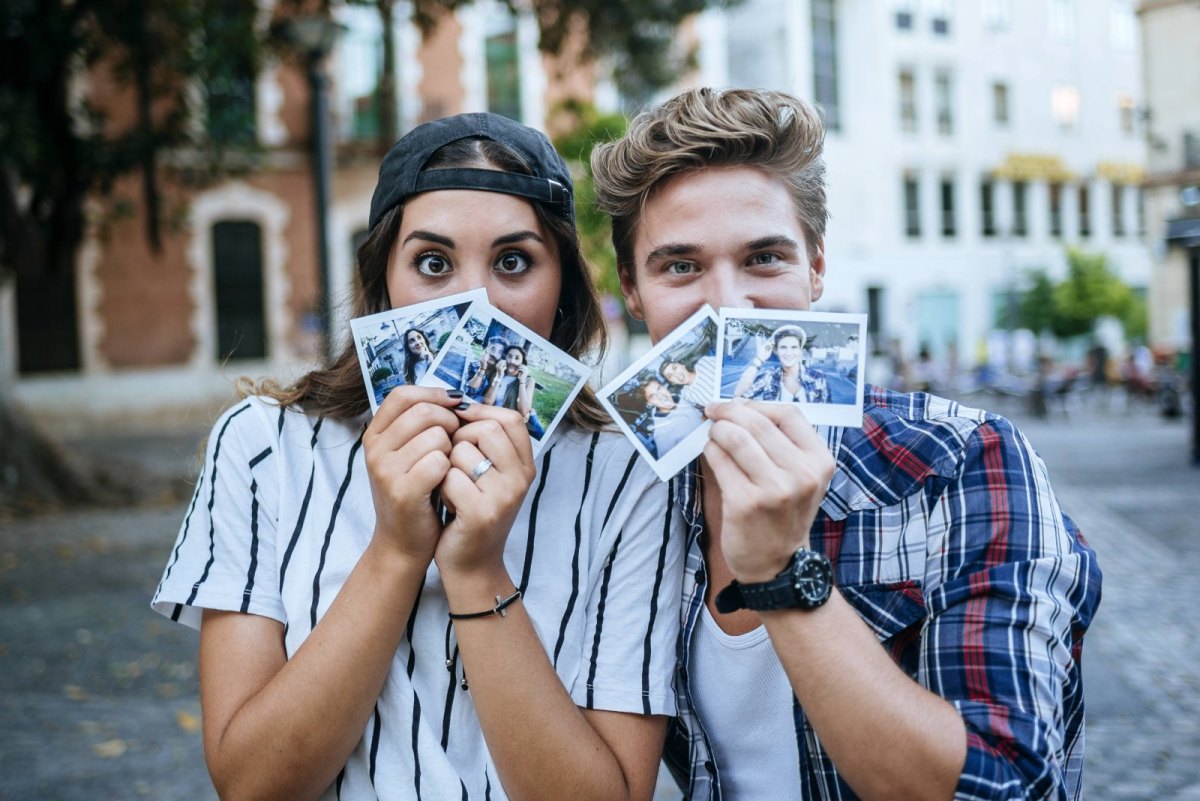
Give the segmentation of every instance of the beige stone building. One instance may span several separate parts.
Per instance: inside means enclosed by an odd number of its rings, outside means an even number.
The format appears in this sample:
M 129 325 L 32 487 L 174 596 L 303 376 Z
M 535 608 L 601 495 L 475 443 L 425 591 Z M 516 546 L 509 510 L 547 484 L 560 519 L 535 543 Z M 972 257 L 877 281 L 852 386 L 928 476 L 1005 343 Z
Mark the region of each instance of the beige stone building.
M 1149 302 L 1152 344 L 1164 350 L 1192 349 L 1193 329 L 1189 300 L 1200 279 L 1200 0 L 1150 0 L 1139 5 L 1143 44 L 1145 95 L 1149 139 L 1146 190 L 1146 211 L 1149 234 L 1155 245 Z
M 147 245 L 139 179 L 132 176 L 89 205 L 90 231 L 72 274 L 51 287 L 0 286 L 0 377 L 23 407 L 56 426 L 136 425 L 189 416 L 204 421 L 231 398 L 236 377 L 295 376 L 315 364 L 320 351 L 318 258 L 309 84 L 302 66 L 278 60 L 243 78 L 254 125 L 249 134 L 263 155 L 245 175 L 196 188 L 172 180 L 170 168 L 164 172 L 165 224 L 161 252 Z M 570 48 L 559 58 L 546 58 L 537 50 L 537 27 L 532 17 L 512 17 L 501 4 L 488 0 L 443 18 L 425 38 L 400 12 L 391 35 L 397 55 L 398 131 L 402 133 L 421 121 L 464 111 L 493 110 L 544 130 L 556 104 L 567 96 L 590 100 L 595 80 Z M 384 31 L 374 8 L 335 5 L 334 16 L 345 28 L 327 62 L 334 161 L 327 218 L 333 337 L 343 338 L 347 318 L 345 302 L 354 279 L 354 251 L 364 235 L 381 153 L 381 121 L 376 89 L 382 69 Z M 113 111 L 108 124 L 117 128 L 133 124 L 131 97 L 121 95 L 102 68 L 78 77 L 80 90 Z M 186 102 L 205 104 L 208 88 L 197 86 Z M 187 160 L 186 152 L 169 156 L 176 165 Z M 272 13 L 260 12 L 264 31 Z

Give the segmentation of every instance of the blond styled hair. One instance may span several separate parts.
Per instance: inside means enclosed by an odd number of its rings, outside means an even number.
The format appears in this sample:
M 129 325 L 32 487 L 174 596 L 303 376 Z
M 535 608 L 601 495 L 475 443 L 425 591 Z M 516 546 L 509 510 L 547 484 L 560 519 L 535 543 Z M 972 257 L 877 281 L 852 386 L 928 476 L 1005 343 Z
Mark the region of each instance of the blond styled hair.
M 643 207 L 658 186 L 674 176 L 710 167 L 743 166 L 758 168 L 780 179 L 786 185 L 805 235 L 809 259 L 815 259 L 823 243 L 827 218 L 825 168 L 823 160 L 824 126 L 813 106 L 785 92 L 751 89 L 716 90 L 703 88 L 684 92 L 658 106 L 641 113 L 631 123 L 626 135 L 616 142 L 597 146 L 590 156 L 598 207 L 612 218 L 612 238 L 619 265 L 624 269 L 633 267 L 633 245 Z

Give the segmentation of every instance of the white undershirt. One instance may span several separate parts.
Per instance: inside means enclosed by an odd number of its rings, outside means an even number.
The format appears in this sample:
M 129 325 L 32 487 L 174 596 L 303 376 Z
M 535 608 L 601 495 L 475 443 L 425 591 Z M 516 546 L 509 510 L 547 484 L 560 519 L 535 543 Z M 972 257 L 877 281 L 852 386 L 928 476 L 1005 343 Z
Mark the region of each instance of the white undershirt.
M 697 712 L 709 739 L 719 771 L 723 798 L 732 801 L 743 799 L 801 799 L 798 747 L 793 716 L 793 696 L 789 682 L 763 625 L 743 635 L 730 635 L 721 630 L 706 605 L 700 607 L 701 624 L 695 627 L 691 651 L 691 684 Z

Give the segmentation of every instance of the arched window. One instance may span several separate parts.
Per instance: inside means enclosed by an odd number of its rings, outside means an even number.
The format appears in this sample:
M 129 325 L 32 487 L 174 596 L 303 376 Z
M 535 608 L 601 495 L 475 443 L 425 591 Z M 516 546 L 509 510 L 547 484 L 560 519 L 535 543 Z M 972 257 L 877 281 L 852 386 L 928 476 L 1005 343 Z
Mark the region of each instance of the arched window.
M 263 359 L 267 356 L 267 338 L 264 299 L 262 232 L 258 224 L 251 221 L 221 221 L 212 225 L 212 248 L 215 304 L 216 308 L 216 357 L 219 361 L 230 360 Z

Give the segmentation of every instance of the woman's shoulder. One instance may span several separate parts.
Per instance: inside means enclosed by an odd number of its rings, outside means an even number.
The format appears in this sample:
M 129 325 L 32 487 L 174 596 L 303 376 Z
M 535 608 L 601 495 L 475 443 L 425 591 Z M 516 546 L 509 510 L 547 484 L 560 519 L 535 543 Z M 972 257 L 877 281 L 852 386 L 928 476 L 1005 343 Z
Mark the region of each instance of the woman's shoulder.
M 313 449 L 319 440 L 328 446 L 335 446 L 340 441 L 352 442 L 362 430 L 370 415 L 344 420 L 308 413 L 298 404 L 285 404 L 270 395 L 252 395 L 243 398 L 225 410 L 215 422 L 210 435 L 210 443 L 238 441 L 249 447 L 271 447 L 285 451 L 291 443 L 301 443 L 308 449 Z

